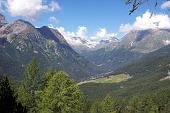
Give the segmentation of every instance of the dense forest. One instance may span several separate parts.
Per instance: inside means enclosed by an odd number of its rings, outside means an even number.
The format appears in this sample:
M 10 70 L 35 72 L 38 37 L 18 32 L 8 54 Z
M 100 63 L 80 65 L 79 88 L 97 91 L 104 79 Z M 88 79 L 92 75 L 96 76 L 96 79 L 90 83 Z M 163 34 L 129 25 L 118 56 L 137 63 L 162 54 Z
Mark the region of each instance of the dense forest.
M 170 90 L 161 90 L 156 93 L 152 94 L 148 94 L 140 96 L 136 96 L 125 98 L 115 97 L 111 95 L 113 94 L 108 94 L 105 98 L 96 100 L 91 100 L 87 99 L 87 96 L 82 93 L 77 82 L 71 79 L 66 73 L 62 72 L 55 72 L 53 69 L 49 69 L 45 74 L 41 73 L 37 60 L 34 57 L 27 65 L 25 68 L 24 77 L 22 81 L 17 81 L 10 78 L 4 77 L 6 76 L 1 77 L 0 84 L 0 113 L 170 113 Z

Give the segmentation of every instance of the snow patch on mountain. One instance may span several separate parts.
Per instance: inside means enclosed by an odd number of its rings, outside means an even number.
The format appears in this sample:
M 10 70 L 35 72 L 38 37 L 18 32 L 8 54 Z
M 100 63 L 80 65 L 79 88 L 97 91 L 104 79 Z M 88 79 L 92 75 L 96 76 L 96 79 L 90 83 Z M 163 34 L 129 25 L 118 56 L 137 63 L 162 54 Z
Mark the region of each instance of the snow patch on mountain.
M 111 33 L 107 32 L 108 31 L 104 28 L 98 30 L 94 36 L 89 36 L 87 30 L 87 28 L 83 26 L 79 26 L 77 31 L 75 32 L 66 31 L 63 27 L 56 28 L 64 37 L 69 44 L 73 49 L 79 53 L 85 51 L 89 51 L 98 49 L 103 48 L 104 48 L 109 45 L 113 48 L 114 47 L 117 45 L 113 43 L 118 41 L 118 39 L 114 37 L 117 35 L 115 33 Z M 111 46 L 110 44 L 111 42 Z

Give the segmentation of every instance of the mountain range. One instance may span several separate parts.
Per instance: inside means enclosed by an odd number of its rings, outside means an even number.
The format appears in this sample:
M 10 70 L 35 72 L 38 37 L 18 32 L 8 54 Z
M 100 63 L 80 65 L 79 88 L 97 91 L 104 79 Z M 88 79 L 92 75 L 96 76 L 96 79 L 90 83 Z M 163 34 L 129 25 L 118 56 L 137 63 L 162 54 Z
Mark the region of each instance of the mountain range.
M 34 57 L 38 59 L 40 66 L 43 71 L 47 70 L 48 68 L 52 68 L 58 71 L 64 71 L 71 75 L 71 77 L 77 80 L 82 80 L 88 78 L 88 77 L 97 73 L 100 72 L 95 65 L 91 63 L 82 57 L 71 48 L 64 38 L 56 29 L 52 29 L 45 26 L 44 26 L 40 28 L 36 28 L 30 23 L 23 20 L 17 20 L 12 23 L 10 23 L 6 21 L 4 16 L 2 14 L 0 17 L 0 26 L 1 24 L 0 31 L 0 72 L 4 74 L 10 75 L 15 78 L 21 78 L 25 65 Z
M 105 69 L 106 72 L 114 71 L 122 66 L 127 64 L 132 63 L 136 60 L 141 58 L 145 55 L 147 54 L 155 51 L 170 44 L 170 30 L 166 29 L 150 29 L 146 30 L 140 30 L 132 31 L 125 35 L 122 39 L 117 41 L 116 44 L 115 43 L 112 45 L 116 45 L 112 49 L 102 48 L 98 49 L 94 51 L 88 51 L 81 54 L 83 56 L 90 61 L 97 65 L 101 68 Z
M 79 37 L 73 37 L 69 40 L 62 35 L 57 29 L 50 28 L 45 26 L 38 28 L 34 27 L 31 23 L 20 19 L 15 21 L 11 23 L 5 20 L 5 18 L 1 13 L 0 15 L 0 70 L 0 74 L 6 74 L 18 79 L 22 78 L 23 73 L 25 65 L 34 57 L 39 61 L 40 67 L 41 70 L 45 71 L 49 68 L 53 68 L 57 71 L 64 71 L 68 73 L 72 78 L 76 80 L 81 81 L 91 78 L 93 76 L 98 76 L 103 75 L 109 73 L 113 73 L 118 70 L 137 61 L 139 61 L 147 55 L 166 47 L 170 44 L 170 29 L 156 29 L 140 30 L 132 31 L 126 34 L 123 38 L 119 39 L 115 37 L 111 37 L 108 39 L 103 39 L 96 43 L 92 41 L 86 40 Z M 77 42 L 76 44 L 73 42 Z

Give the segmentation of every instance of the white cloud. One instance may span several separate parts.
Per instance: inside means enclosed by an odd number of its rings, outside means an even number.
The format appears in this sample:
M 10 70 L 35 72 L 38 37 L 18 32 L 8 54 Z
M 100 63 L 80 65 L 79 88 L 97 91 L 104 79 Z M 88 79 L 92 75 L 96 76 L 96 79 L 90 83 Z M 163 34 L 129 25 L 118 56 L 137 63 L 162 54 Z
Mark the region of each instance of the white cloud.
M 170 19 L 168 15 L 164 14 L 153 14 L 152 16 L 152 13 L 148 11 L 146 11 L 142 16 L 138 16 L 133 24 L 123 24 L 121 25 L 119 30 L 120 32 L 124 32 L 126 33 L 132 30 L 140 30 L 153 29 L 158 28 L 162 29 L 166 29 L 170 28 Z
M 170 1 L 168 1 L 164 2 L 162 5 L 161 3 L 161 8 L 164 9 L 169 9 L 170 7 Z
M 0 0 L 0 12 L 5 12 L 5 9 L 7 5 L 5 0 Z
M 97 37 L 104 37 L 107 33 L 106 29 L 104 28 L 102 28 L 98 30 L 96 34 Z
M 83 26 L 79 26 L 76 32 L 65 31 L 65 28 L 63 27 L 58 27 L 57 30 L 62 34 L 69 44 L 74 45 L 81 45 L 82 44 L 82 40 L 86 37 L 87 37 L 86 33 L 87 35 L 87 28 Z M 76 38 L 78 39 L 72 37 L 79 37 L 81 38 Z
M 82 46 L 80 45 L 84 44 L 84 40 L 86 42 L 85 45 L 90 48 L 92 48 L 96 46 L 99 42 L 100 40 L 105 39 L 111 39 L 109 38 L 114 37 L 117 35 L 114 33 L 108 33 L 108 31 L 104 28 L 98 30 L 95 35 L 91 35 L 91 37 L 88 33 L 88 31 L 87 27 L 83 26 L 79 26 L 77 29 L 77 31 L 75 32 L 66 31 L 63 27 L 60 27 L 56 28 L 65 38 L 69 44 L 76 46 Z M 74 37 L 79 37 L 77 38 L 72 38 Z M 51 26 L 51 27 L 55 28 L 52 26 Z
M 115 33 L 107 33 L 109 32 L 105 29 L 107 28 L 102 28 L 100 29 L 96 32 L 96 36 L 91 37 L 91 39 L 96 40 L 109 39 L 113 37 L 116 37 L 118 35 Z
M 54 21 L 58 20 L 57 19 L 56 17 L 52 16 L 49 18 L 49 20 Z
M 120 28 L 119 29 L 120 32 L 128 33 L 129 31 L 133 30 L 133 25 L 127 24 L 121 24 Z
M 59 2 L 55 2 L 53 1 L 49 4 L 48 9 L 51 11 L 60 10 L 61 9 L 58 3 Z
M 80 37 L 84 39 L 87 39 L 88 36 L 87 35 L 88 31 L 87 33 L 87 28 L 84 26 L 79 26 L 77 31 L 76 34 L 77 37 Z
M 107 33 L 109 32 L 105 29 L 107 28 L 102 28 L 98 30 L 97 30 L 95 35 L 91 35 L 91 37 L 88 33 L 87 27 L 83 26 L 79 26 L 76 32 L 64 31 L 66 30 L 62 27 L 56 28 L 67 37 L 79 37 L 86 40 L 90 40 L 99 41 L 103 39 L 109 39 L 113 37 L 115 37 L 118 35 L 115 33 Z M 53 26 L 51 25 L 50 25 L 51 27 Z
M 71 38 L 76 36 L 74 32 L 67 31 L 66 32 L 64 27 L 63 27 L 58 27 L 57 29 L 66 39 L 67 37 L 67 41 L 68 40 Z
M 14 16 L 24 16 L 29 18 L 33 18 L 35 17 L 43 11 L 55 11 L 60 10 L 60 7 L 57 1 L 53 1 L 49 4 L 43 4 L 43 0 L 7 0 L 2 3 L 1 1 L 0 3 L 6 6 L 6 8 L 11 15 Z M 2 8 L 1 6 L 0 8 Z
M 80 37 L 82 39 L 88 39 L 87 32 L 87 28 L 84 26 L 80 26 L 78 27 L 76 32 L 65 31 L 65 29 L 66 28 L 62 27 L 55 28 L 59 30 L 58 31 L 68 40 L 70 40 L 71 39 L 72 41 L 72 37 Z M 53 28 L 54 28 L 54 27 L 53 26 Z
M 75 32 L 65 31 L 65 28 L 63 27 L 58 27 L 57 30 L 63 35 L 67 42 L 71 45 L 77 46 L 82 45 L 82 40 L 84 39 L 81 39 L 87 36 L 85 36 L 86 32 L 86 27 L 81 26 L 83 27 L 78 27 L 78 28 L 77 32 Z M 79 37 L 81 38 L 73 38 L 75 37 Z M 81 35 L 82 37 L 80 37 Z
M 49 22 L 52 24 L 50 25 L 54 24 L 55 25 L 59 23 L 57 22 L 59 22 L 57 18 L 53 16 L 49 17 Z

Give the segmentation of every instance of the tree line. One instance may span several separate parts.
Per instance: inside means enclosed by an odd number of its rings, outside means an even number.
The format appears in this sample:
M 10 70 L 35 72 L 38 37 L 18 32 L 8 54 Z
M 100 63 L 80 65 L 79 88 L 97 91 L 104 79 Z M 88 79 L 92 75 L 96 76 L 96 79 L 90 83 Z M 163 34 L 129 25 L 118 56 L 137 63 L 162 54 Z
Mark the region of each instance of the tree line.
M 170 113 L 170 90 L 161 91 L 153 94 L 141 96 L 137 96 L 127 99 L 116 97 L 111 96 L 113 95 L 107 95 L 104 99 L 93 101 L 88 100 L 84 94 L 81 91 L 76 81 L 72 80 L 65 72 L 57 72 L 50 68 L 45 74 L 41 74 L 39 66 L 37 61 L 34 57 L 27 65 L 25 68 L 24 76 L 23 80 L 16 83 L 11 81 L 6 77 L 1 77 L 0 82 L 0 113 Z
M 135 96 L 129 99 L 122 99 L 113 97 L 109 95 L 104 98 L 103 100 L 94 102 L 90 109 L 90 113 L 170 113 L 170 89 L 169 91 L 165 90 L 167 91 L 156 92 L 158 93 L 147 95 L 139 96 Z

